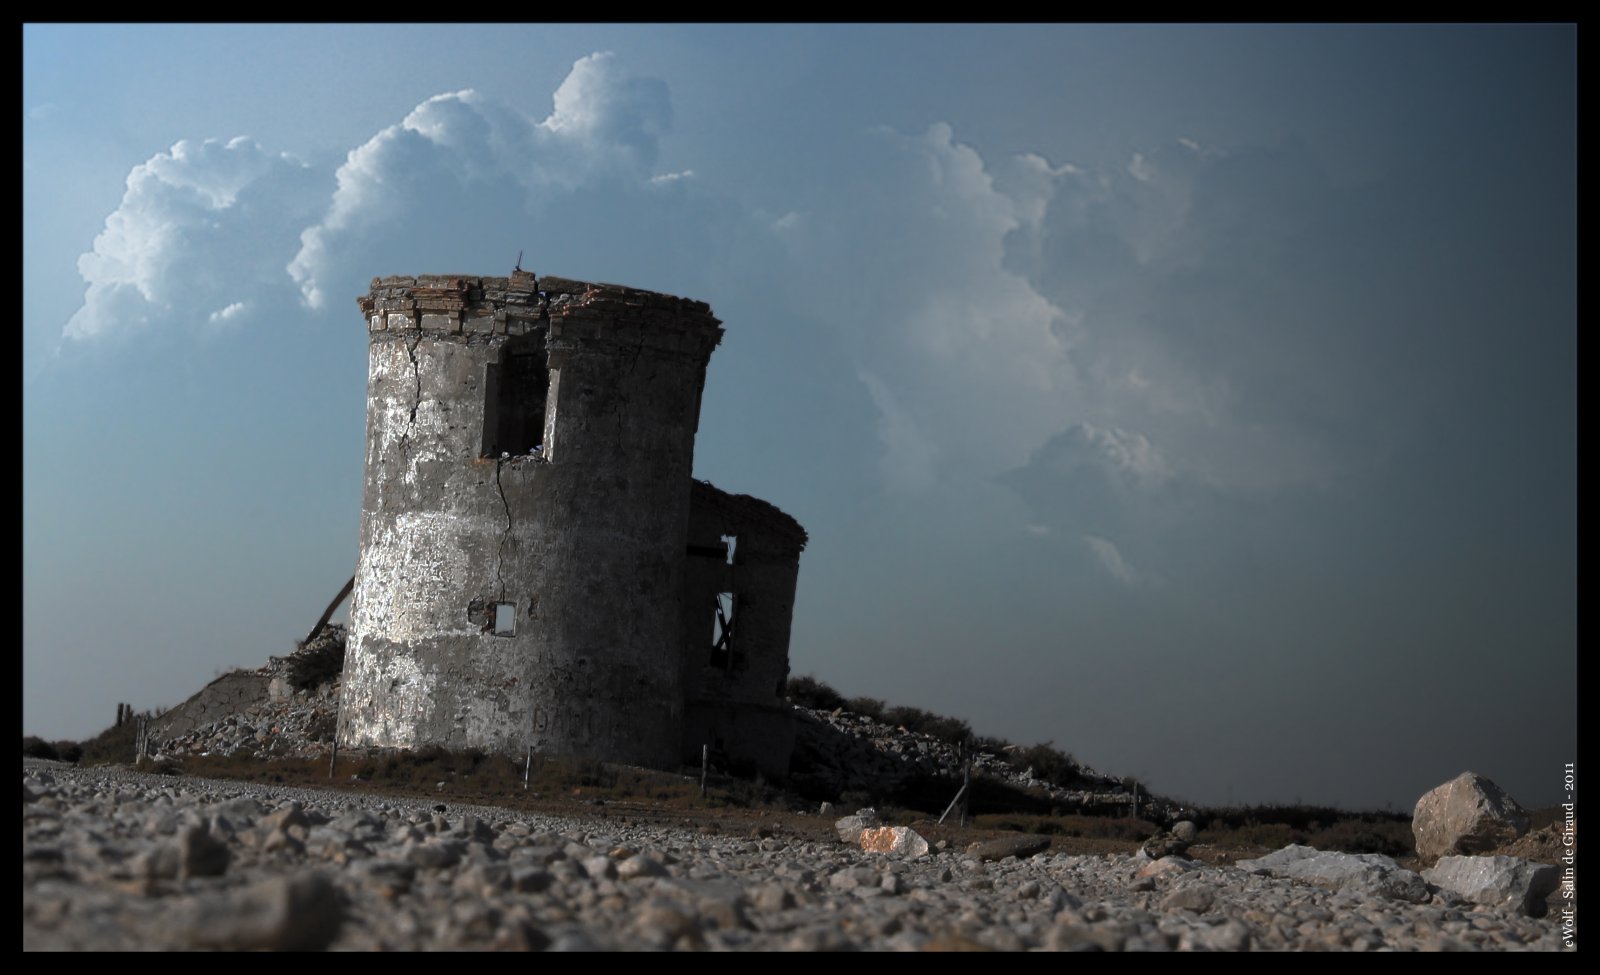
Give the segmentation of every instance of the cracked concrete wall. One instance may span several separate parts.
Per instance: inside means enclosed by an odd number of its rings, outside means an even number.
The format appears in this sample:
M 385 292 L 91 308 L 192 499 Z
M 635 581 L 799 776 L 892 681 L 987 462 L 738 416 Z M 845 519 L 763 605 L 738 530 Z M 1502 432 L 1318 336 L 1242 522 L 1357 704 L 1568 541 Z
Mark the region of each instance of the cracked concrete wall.
M 705 304 L 611 285 L 596 285 L 517 272 L 510 279 L 445 276 L 378 279 L 360 302 L 370 330 L 367 450 L 359 562 L 352 599 L 339 731 L 344 746 L 412 747 L 425 744 L 588 756 L 658 766 L 676 765 L 683 733 L 684 703 L 680 607 L 694 442 L 707 361 L 722 332 Z M 539 451 L 483 458 L 487 371 L 513 341 L 541 350 L 549 376 Z M 494 603 L 514 605 L 515 633 L 494 633 Z

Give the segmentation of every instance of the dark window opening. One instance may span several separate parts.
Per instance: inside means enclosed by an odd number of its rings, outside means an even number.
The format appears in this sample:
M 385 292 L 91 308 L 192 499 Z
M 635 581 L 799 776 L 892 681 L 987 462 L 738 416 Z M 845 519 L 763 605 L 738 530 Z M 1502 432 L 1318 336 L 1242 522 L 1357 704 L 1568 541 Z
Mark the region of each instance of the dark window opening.
M 486 365 L 483 457 L 497 458 L 507 454 L 518 456 L 534 454 L 542 447 L 549 379 L 542 332 L 510 339 L 503 347 L 498 361 Z
M 716 595 L 710 662 L 711 666 L 731 669 L 734 665 L 736 654 L 734 640 L 735 624 L 736 598 L 733 593 L 721 592 Z

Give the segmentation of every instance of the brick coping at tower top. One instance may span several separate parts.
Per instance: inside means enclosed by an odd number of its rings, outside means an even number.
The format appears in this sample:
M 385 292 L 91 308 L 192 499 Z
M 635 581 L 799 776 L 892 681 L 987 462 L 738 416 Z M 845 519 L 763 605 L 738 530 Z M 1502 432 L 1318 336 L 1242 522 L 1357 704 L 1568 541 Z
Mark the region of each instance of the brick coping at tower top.
M 614 284 L 587 282 L 518 270 L 508 277 L 440 274 L 373 278 L 369 294 L 356 298 L 371 332 L 416 330 L 449 335 L 519 335 L 548 322 L 552 339 L 559 338 L 563 323 L 596 327 L 604 334 L 641 328 L 641 339 L 647 336 L 651 344 L 709 353 L 720 341 L 723 331 L 706 302 Z

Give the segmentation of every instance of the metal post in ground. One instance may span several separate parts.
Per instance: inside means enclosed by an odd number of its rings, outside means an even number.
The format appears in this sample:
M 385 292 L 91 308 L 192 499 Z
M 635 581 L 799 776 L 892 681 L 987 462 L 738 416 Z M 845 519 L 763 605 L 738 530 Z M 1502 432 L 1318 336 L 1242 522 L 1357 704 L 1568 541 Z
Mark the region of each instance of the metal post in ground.
M 961 794 L 961 808 L 959 820 L 959 826 L 965 828 L 968 811 L 968 787 L 970 783 L 970 757 L 963 762 L 963 784 Z
M 709 750 L 708 744 L 702 744 L 702 764 L 700 790 L 700 794 L 702 798 L 706 797 Z
M 962 786 L 941 815 L 936 825 L 942 825 L 949 812 L 954 808 L 964 795 L 967 787 L 965 781 Z

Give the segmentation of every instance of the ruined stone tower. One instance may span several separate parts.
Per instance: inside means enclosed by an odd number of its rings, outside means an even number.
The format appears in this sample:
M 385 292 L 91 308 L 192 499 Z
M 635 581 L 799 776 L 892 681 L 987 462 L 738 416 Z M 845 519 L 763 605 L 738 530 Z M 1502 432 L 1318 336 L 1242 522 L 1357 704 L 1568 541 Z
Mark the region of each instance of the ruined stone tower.
M 803 529 L 775 507 L 692 481 L 693 453 L 707 363 L 723 332 L 707 304 L 639 290 L 534 275 L 518 270 L 509 278 L 428 275 L 374 279 L 370 294 L 358 299 L 369 328 L 368 417 L 363 511 L 338 736 L 345 746 L 412 747 L 430 744 L 519 753 L 525 748 L 668 768 L 711 737 L 737 736 L 731 751 L 772 772 L 786 765 L 792 732 L 777 697 L 787 671 L 788 631 Z M 741 566 L 737 538 L 744 538 L 751 587 L 741 595 L 727 578 Z

